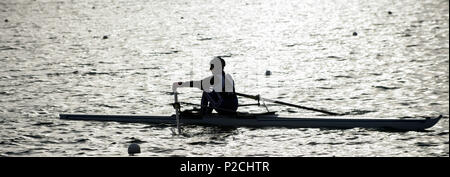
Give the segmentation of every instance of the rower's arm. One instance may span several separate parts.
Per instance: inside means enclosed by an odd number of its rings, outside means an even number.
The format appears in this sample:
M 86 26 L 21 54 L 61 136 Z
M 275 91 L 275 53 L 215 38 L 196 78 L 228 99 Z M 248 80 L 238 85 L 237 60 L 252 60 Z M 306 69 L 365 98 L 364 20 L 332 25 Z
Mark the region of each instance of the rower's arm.
M 174 82 L 172 86 L 173 91 L 175 92 L 177 88 L 184 87 L 193 87 L 197 88 L 202 89 L 202 85 L 201 87 L 202 82 L 200 79 L 199 81 L 195 81 L 179 82 Z
M 202 90 L 206 87 L 210 86 L 210 82 L 212 78 L 211 76 L 209 77 L 207 77 L 201 80 L 196 81 L 178 82 L 174 82 L 172 86 L 173 91 L 175 92 L 177 88 L 184 87 L 192 87 L 197 88 Z

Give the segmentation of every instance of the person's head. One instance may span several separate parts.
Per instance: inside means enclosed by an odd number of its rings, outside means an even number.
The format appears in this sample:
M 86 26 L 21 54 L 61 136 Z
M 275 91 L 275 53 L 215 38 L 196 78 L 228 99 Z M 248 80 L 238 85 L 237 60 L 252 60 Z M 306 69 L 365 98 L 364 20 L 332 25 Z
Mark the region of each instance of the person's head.
M 214 74 L 221 74 L 223 71 L 225 66 L 225 62 L 221 57 L 217 56 L 218 57 L 214 57 L 210 62 L 210 71 Z

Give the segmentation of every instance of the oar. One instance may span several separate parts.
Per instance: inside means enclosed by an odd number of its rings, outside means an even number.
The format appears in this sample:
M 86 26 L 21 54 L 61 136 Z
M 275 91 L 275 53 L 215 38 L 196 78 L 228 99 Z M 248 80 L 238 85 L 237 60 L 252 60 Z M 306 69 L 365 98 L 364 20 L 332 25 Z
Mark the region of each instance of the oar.
M 192 103 L 188 102 L 179 102 L 180 104 L 184 104 L 194 106 L 201 106 L 201 104 Z M 255 103 L 253 104 L 239 104 L 238 107 L 251 106 L 261 105 L 256 103 Z M 172 105 L 173 105 L 173 103 L 169 104 Z
M 342 115 L 342 114 L 331 112 L 324 110 L 317 109 L 293 104 L 280 101 L 268 99 L 260 97 L 260 95 L 250 95 L 236 92 L 237 95 L 240 96 L 249 98 L 257 100 L 262 100 L 278 104 L 294 107 L 309 110 L 324 113 L 330 115 L 334 115 L 334 116 L 338 115 Z
M 174 95 L 174 102 L 173 106 L 176 112 L 176 120 L 178 132 L 178 134 L 181 134 L 180 123 L 180 117 L 179 119 L 180 115 L 179 116 L 180 112 L 180 105 L 178 101 L 178 94 L 175 90 Z

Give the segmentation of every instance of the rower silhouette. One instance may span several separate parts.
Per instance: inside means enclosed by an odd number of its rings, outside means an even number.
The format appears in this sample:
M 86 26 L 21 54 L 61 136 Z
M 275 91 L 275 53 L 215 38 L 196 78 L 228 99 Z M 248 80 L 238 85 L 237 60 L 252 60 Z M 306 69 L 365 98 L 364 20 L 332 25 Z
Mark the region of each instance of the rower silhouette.
M 234 81 L 230 75 L 224 72 L 224 68 L 226 64 L 224 59 L 218 56 L 213 58 L 210 62 L 210 69 L 212 76 L 207 77 L 201 80 L 196 81 L 178 82 L 174 82 L 172 86 L 174 92 L 176 92 L 176 89 L 180 87 L 193 87 L 201 89 L 203 92 L 201 102 L 201 112 L 203 115 L 212 113 L 213 109 L 220 114 L 235 114 L 238 107 L 238 101 L 237 96 L 235 90 Z

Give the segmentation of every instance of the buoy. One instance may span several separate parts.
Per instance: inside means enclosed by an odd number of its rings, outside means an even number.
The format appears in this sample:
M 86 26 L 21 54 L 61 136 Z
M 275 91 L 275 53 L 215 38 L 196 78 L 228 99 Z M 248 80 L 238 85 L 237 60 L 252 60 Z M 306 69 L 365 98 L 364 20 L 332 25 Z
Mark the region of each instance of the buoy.
M 6 19 L 5 18 L 4 22 L 8 22 L 10 20 Z
M 272 74 L 273 73 L 269 70 L 266 70 L 265 75 L 268 76 Z
M 357 32 L 353 32 L 353 36 L 357 36 L 359 34 Z
M 393 13 L 390 11 L 388 11 L 388 14 L 391 15 Z
M 129 155 L 133 155 L 141 152 L 140 150 L 140 146 L 138 144 L 132 143 L 134 144 L 130 144 L 128 148 L 128 153 Z

